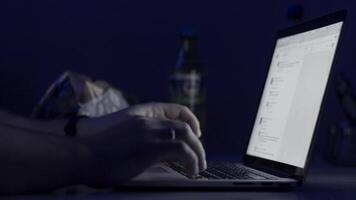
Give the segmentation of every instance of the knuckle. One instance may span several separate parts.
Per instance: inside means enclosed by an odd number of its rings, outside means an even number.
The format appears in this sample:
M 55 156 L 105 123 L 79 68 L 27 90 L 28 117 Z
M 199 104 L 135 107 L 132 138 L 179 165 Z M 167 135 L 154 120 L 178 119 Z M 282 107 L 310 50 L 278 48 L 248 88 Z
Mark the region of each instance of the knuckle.
M 154 107 L 159 106 L 159 103 L 155 102 L 148 102 L 150 103 L 146 103 L 145 105 L 150 107 Z
M 155 103 L 153 102 L 148 102 L 141 105 L 147 106 L 151 106 Z
M 190 112 L 190 108 L 188 108 L 188 107 L 184 105 L 180 105 L 181 110 L 185 112 Z

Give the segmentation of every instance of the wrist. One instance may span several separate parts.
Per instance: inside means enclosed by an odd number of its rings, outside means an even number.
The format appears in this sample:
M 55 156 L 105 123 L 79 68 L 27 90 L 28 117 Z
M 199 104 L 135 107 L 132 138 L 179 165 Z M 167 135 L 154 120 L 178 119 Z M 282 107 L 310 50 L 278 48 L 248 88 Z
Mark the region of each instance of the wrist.
M 78 121 L 82 119 L 87 118 L 86 116 L 71 116 L 68 120 L 65 126 L 64 127 L 64 131 L 66 136 L 70 137 L 74 137 L 78 135 Z
M 94 135 L 98 133 L 102 133 L 106 131 L 119 123 L 122 117 L 120 112 L 116 112 L 105 116 L 93 118 L 81 118 L 77 123 L 77 132 L 78 138 L 83 138 Z

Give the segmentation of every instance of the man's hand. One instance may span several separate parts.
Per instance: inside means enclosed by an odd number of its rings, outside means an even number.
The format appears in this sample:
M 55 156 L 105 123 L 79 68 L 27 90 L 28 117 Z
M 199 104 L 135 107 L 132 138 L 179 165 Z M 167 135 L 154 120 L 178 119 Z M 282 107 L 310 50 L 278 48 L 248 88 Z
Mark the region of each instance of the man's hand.
M 109 187 L 118 185 L 140 173 L 151 165 L 161 161 L 179 161 L 184 164 L 191 174 L 195 174 L 206 168 L 205 152 L 198 138 L 201 134 L 198 121 L 191 111 L 185 107 L 173 104 L 152 103 L 150 104 L 138 105 L 104 117 L 89 119 L 81 119 L 78 124 L 78 137 L 74 138 L 63 137 L 63 125 L 68 120 L 56 120 L 50 121 L 34 120 L 22 117 L 9 113 L 0 110 L 0 178 L 0 194 L 16 194 L 26 192 L 33 192 L 46 191 L 65 186 L 83 184 L 99 187 Z
M 198 120 L 195 115 L 191 112 L 189 108 L 181 105 L 169 103 L 147 103 L 149 104 L 144 104 L 138 105 L 131 107 L 125 111 L 129 114 L 128 115 L 148 117 L 149 118 L 153 118 L 165 120 L 175 120 L 183 122 L 190 126 L 194 133 L 199 137 L 201 136 L 200 124 Z
M 93 119 L 89 122 L 93 126 L 103 126 L 102 132 L 82 137 L 82 141 L 88 145 L 93 155 L 93 166 L 87 172 L 97 175 L 92 179 L 88 180 L 89 184 L 97 186 L 110 186 L 118 184 L 135 176 L 151 165 L 163 161 L 178 161 L 184 164 L 191 175 L 196 174 L 200 171 L 206 169 L 205 152 L 201 143 L 198 138 L 201 134 L 199 122 L 192 112 L 186 107 L 174 104 L 156 103 L 151 103 L 134 106 L 99 120 Z

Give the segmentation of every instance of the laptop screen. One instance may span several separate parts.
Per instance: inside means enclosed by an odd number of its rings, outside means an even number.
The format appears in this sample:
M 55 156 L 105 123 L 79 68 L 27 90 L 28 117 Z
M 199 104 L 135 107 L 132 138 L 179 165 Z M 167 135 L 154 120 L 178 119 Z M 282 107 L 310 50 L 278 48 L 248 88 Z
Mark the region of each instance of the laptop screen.
M 302 33 L 280 38 L 277 41 L 264 89 L 247 150 L 247 155 L 258 157 L 283 163 L 302 168 L 304 168 L 307 158 L 323 97 L 342 26 L 342 22 L 338 22 L 333 24 Z

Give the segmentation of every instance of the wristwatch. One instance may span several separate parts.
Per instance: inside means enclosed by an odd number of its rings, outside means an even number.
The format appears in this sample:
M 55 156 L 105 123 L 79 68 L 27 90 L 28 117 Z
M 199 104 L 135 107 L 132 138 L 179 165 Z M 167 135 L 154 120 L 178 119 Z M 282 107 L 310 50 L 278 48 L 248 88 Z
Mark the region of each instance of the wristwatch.
M 76 116 L 71 116 L 68 121 L 64 128 L 65 135 L 69 137 L 75 137 L 77 134 L 77 124 L 79 120 L 79 119 L 84 118 L 86 118 L 86 116 L 82 116 L 74 115 Z

